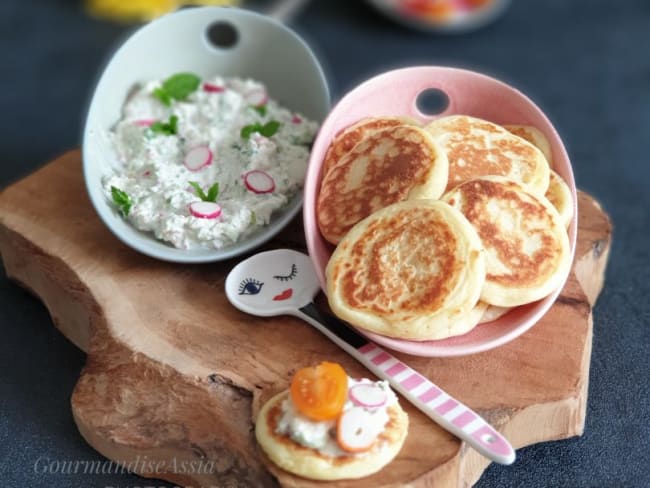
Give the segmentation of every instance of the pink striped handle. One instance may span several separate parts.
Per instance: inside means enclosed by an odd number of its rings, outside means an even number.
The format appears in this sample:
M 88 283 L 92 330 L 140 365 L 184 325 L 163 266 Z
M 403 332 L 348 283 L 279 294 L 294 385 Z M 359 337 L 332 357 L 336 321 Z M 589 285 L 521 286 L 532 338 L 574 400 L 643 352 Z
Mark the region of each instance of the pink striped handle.
M 398 391 L 419 409 L 442 427 L 468 443 L 483 455 L 500 464 L 510 464 L 514 462 L 516 454 L 509 442 L 480 416 L 469 408 L 450 396 L 426 378 L 396 358 L 373 343 L 367 343 L 355 350 L 361 356 L 356 358 L 379 377 L 388 381 L 394 389 Z

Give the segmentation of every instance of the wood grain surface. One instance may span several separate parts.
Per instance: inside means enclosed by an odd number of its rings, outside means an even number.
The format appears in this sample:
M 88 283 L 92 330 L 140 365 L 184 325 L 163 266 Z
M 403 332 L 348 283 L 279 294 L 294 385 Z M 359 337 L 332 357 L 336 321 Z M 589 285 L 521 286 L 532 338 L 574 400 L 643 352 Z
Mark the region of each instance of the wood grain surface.
M 139 254 L 118 241 L 99 220 L 85 193 L 79 151 L 72 151 L 4 190 L 0 196 L 0 250 L 8 276 L 30 290 L 45 303 L 57 328 L 87 354 L 87 361 L 72 395 L 71 406 L 81 434 L 95 449 L 112 460 L 134 467 L 142 475 L 193 486 L 308 486 L 324 484 L 295 477 L 270 465 L 255 444 L 253 420 L 262 402 L 287 386 L 294 369 L 326 359 L 340 362 L 352 376 L 369 376 L 369 372 L 306 324 L 290 317 L 258 318 L 246 315 L 228 305 L 223 288 L 225 277 L 236 261 L 199 265 L 167 264 Z M 578 242 L 573 272 L 556 304 L 531 330 L 503 347 L 475 355 L 448 359 L 429 359 L 395 354 L 485 417 L 517 447 L 581 434 L 584 426 L 592 328 L 591 309 L 603 285 L 612 230 L 608 218 L 592 197 L 580 192 Z M 476 482 L 489 462 L 402 400 L 411 420 L 409 435 L 400 454 L 389 467 L 369 478 L 335 484 L 342 487 L 403 485 L 447 487 L 470 486 Z M 304 248 L 301 226 L 298 220 L 268 247 Z M 152 463 L 132 464 L 145 458 Z

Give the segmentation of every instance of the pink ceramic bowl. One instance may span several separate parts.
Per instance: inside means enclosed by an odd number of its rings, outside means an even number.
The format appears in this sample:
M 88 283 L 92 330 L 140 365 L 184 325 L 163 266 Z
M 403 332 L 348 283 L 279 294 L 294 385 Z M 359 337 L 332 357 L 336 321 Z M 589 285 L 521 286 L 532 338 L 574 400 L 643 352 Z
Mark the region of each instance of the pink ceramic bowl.
M 361 84 L 350 92 L 336 105 L 323 124 L 312 150 L 304 191 L 304 224 L 308 249 L 323 289 L 326 290 L 325 269 L 334 247 L 321 236 L 316 222 L 315 207 L 321 179 L 321 167 L 324 156 L 333 138 L 338 132 L 365 117 L 385 115 L 409 116 L 426 123 L 438 117 L 456 114 L 470 115 L 501 124 L 521 124 L 535 126 L 543 132 L 551 144 L 554 170 L 560 174 L 570 187 L 574 202 L 574 218 L 569 229 L 572 256 L 575 251 L 577 227 L 577 199 L 574 179 L 570 162 L 562 141 L 550 121 L 532 101 L 519 91 L 498 80 L 475 72 L 452 68 L 424 66 L 394 70 L 375 77 Z M 390 338 L 359 329 L 366 336 L 377 343 L 398 351 L 420 356 L 439 357 L 465 355 L 484 351 L 509 342 L 533 326 L 549 309 L 562 290 L 558 290 L 542 300 L 516 308 L 496 321 L 478 326 L 467 334 L 443 340 L 419 342 Z M 416 98 L 427 89 L 441 90 L 447 97 L 449 102 L 445 110 L 435 115 L 424 114 L 417 107 Z

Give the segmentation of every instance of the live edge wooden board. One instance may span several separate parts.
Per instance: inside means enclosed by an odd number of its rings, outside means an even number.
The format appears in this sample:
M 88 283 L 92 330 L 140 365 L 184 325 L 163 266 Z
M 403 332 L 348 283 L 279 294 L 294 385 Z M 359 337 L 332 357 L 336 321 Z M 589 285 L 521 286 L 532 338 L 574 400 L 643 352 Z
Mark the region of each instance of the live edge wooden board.
M 78 150 L 65 155 L 0 193 L 0 249 L 7 275 L 43 300 L 58 330 L 87 353 L 87 362 L 71 397 L 72 412 L 81 434 L 98 452 L 147 476 L 191 486 L 311 486 L 323 484 L 296 477 L 272 467 L 254 443 L 253 422 L 260 405 L 273 394 L 286 388 L 294 369 L 327 359 L 341 362 L 352 376 L 369 376 L 369 372 L 306 324 L 290 317 L 261 319 L 245 315 L 229 305 L 224 293 L 224 280 L 235 261 L 202 265 L 169 264 L 146 257 L 121 244 L 102 224 L 86 196 Z M 440 360 L 397 355 L 486 418 L 517 447 L 580 435 L 584 426 L 592 335 L 592 307 L 602 287 L 612 231 L 608 218 L 592 197 L 580 192 L 578 242 L 573 272 L 558 300 L 542 320 L 525 334 L 501 348 L 465 357 Z M 365 479 L 335 484 L 347 487 L 424 486 L 451 487 L 470 486 L 476 482 L 489 462 L 402 400 L 411 420 L 409 435 L 399 456 L 380 473 Z M 269 246 L 304 249 L 299 219 Z

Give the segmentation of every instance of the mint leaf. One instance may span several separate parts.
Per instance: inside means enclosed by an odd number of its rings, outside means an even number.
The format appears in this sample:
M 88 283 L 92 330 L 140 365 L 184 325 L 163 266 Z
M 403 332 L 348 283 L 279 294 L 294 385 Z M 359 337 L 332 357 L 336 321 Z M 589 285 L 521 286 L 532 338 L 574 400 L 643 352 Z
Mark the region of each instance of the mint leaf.
M 280 122 L 274 120 L 267 123 L 263 126 L 259 132 L 264 136 L 268 138 L 272 137 L 278 130 L 280 126 Z
M 188 184 L 192 186 L 195 190 L 198 196 L 202 201 L 211 202 L 215 202 L 217 198 L 219 191 L 219 183 L 214 183 L 209 189 L 207 195 L 196 181 L 189 181 Z
M 261 124 L 257 123 L 253 124 L 251 124 L 243 127 L 240 133 L 241 137 L 245 139 L 249 139 L 251 135 L 255 132 L 259 132 L 261 130 L 262 126 Z
M 163 89 L 159 87 L 159 88 L 154 89 L 153 94 L 156 97 L 166 106 L 171 106 L 172 99 L 168 93 Z
M 186 99 L 190 94 L 197 90 L 202 81 L 197 75 L 190 73 L 179 73 L 172 76 L 163 82 L 162 86 L 153 90 L 152 94 L 162 102 L 166 106 L 171 106 L 173 100 L 177 100 L 181 101 Z
M 128 194 L 114 186 L 111 186 L 111 192 L 114 203 L 116 204 L 122 216 L 126 218 L 128 215 L 132 206 L 132 201 Z
M 253 106 L 249 107 L 251 108 L 257 112 L 260 116 L 264 117 L 267 113 L 267 106 L 265 105 L 262 105 L 258 106 Z
M 207 196 L 202 189 L 198 183 L 199 182 L 192 181 L 187 182 L 192 186 L 201 200 L 205 201 L 207 197 Z
M 219 184 L 218 182 L 214 184 L 209 188 L 206 201 L 215 202 L 219 193 Z
M 171 115 L 168 124 L 168 126 L 172 134 L 177 134 L 178 117 L 175 115 Z
M 280 126 L 280 122 L 273 120 L 263 125 L 259 123 L 251 124 L 243 127 L 240 133 L 241 137 L 245 139 L 249 139 L 251 135 L 255 132 L 259 133 L 265 137 L 269 138 L 273 136 L 278 130 Z
M 171 115 L 168 122 L 157 121 L 150 126 L 150 131 L 156 134 L 168 135 L 173 135 L 177 134 L 177 130 L 178 118 L 176 115 Z
M 176 100 L 184 100 L 192 93 L 197 90 L 202 80 L 197 75 L 190 73 L 179 73 L 172 76 L 163 82 L 162 89 L 168 96 Z

